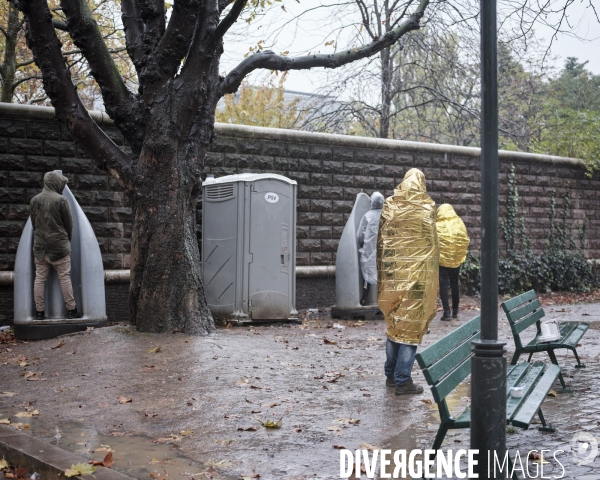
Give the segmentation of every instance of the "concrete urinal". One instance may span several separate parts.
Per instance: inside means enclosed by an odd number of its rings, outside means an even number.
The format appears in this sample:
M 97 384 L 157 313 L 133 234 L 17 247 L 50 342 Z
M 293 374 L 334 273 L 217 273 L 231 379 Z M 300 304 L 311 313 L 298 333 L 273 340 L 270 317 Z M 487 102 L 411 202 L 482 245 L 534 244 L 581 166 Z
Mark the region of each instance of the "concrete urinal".
M 360 301 L 362 297 L 364 280 L 361 272 L 359 248 L 357 238 L 358 229 L 362 218 L 371 208 L 369 196 L 362 192 L 357 195 L 355 203 L 341 236 L 336 255 L 336 304 L 332 308 L 332 318 L 354 320 L 369 320 L 383 318 L 378 314 L 379 310 L 377 303 L 377 288 L 371 287 L 369 294 L 369 305 L 361 306 Z
M 78 312 L 82 313 L 82 318 L 70 320 L 66 318 L 66 308 L 56 270 L 50 268 L 45 290 L 45 320 L 35 320 L 35 307 L 33 293 L 35 274 L 35 267 L 33 253 L 33 229 L 30 217 L 27 222 L 19 242 L 14 269 L 14 329 L 16 338 L 24 340 L 37 340 L 55 337 L 64 334 L 84 330 L 88 327 L 102 326 L 107 323 L 105 300 L 104 273 L 101 253 L 98 243 L 90 223 L 67 185 L 62 192 L 69 204 L 73 218 L 73 230 L 71 242 L 71 279 Z

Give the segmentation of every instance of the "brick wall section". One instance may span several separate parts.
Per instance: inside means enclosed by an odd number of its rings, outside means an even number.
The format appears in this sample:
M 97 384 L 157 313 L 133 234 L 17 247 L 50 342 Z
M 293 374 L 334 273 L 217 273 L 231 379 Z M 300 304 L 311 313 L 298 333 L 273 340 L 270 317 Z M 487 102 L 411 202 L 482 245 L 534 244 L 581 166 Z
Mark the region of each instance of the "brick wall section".
M 269 172 L 281 174 L 298 181 L 298 246 L 297 265 L 334 265 L 338 242 L 357 193 L 378 190 L 388 197 L 410 167 L 418 167 L 425 173 L 429 193 L 438 204 L 445 202 L 452 204 L 466 223 L 475 249 L 479 244 L 480 189 L 479 150 L 471 148 L 370 139 L 229 125 L 217 125 L 217 135 L 207 160 L 207 170 L 217 176 L 248 172 Z M 96 167 L 69 135 L 53 118 L 53 110 L 48 108 L 0 105 L 0 270 L 12 270 L 19 238 L 28 215 L 29 200 L 41 190 L 44 172 L 60 168 L 69 179 L 69 186 L 91 222 L 99 241 L 106 269 L 130 268 L 131 209 L 129 197 L 106 171 Z M 507 175 L 511 162 L 516 166 L 522 208 L 525 214 L 528 231 L 537 250 L 541 248 L 548 231 L 551 191 L 557 189 L 557 203 L 560 208 L 567 181 L 572 186 L 572 224 L 577 227 L 586 218 L 590 221 L 585 253 L 588 258 L 600 258 L 600 205 L 600 180 L 587 178 L 576 160 L 544 156 L 506 152 L 501 154 L 500 197 L 501 215 L 505 209 Z M 122 136 L 106 117 L 96 112 L 94 118 L 118 145 L 123 145 Z M 200 225 L 202 210 L 197 210 Z

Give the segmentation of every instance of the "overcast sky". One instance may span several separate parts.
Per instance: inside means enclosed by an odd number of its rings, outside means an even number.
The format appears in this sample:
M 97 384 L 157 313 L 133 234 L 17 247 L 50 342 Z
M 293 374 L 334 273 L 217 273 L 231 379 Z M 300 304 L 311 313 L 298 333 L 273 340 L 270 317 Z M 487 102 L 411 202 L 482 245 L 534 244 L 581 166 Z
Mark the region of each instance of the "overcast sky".
M 589 61 L 587 68 L 596 74 L 600 74 L 600 25 L 589 5 L 590 0 L 574 0 L 568 10 L 568 20 L 562 27 L 568 33 L 558 33 L 552 42 L 550 63 L 560 69 L 567 57 L 574 56 L 583 61 Z M 328 54 L 332 47 L 325 47 L 324 43 L 330 39 L 328 35 L 329 28 L 323 26 L 331 20 L 323 10 L 317 10 L 305 16 L 298 29 L 294 23 L 286 26 L 276 38 L 271 37 L 270 47 L 277 53 L 289 50 L 291 55 L 305 53 L 310 50 Z M 299 2 L 286 2 L 286 13 L 276 9 L 275 20 L 258 19 L 249 27 L 257 29 L 250 34 L 250 31 L 228 38 L 221 66 L 224 71 L 229 71 L 240 61 L 251 46 L 262 37 L 260 30 L 275 31 L 274 25 L 281 25 L 285 20 L 320 3 L 320 0 L 303 0 Z M 323 68 L 306 72 L 300 71 L 290 71 L 285 85 L 286 89 L 307 92 L 314 92 L 324 83 L 325 76 Z M 544 46 L 549 44 L 554 30 L 539 24 L 535 31 L 536 36 L 543 41 Z M 266 72 L 262 71 L 249 77 L 250 83 L 258 83 L 260 74 L 264 77 Z M 591 0 L 598 5 L 596 9 L 600 15 L 600 1 Z M 239 21 L 238 27 L 245 26 L 245 22 Z M 339 40 L 338 47 L 342 46 L 343 40 Z M 264 24 L 274 22 L 270 25 Z

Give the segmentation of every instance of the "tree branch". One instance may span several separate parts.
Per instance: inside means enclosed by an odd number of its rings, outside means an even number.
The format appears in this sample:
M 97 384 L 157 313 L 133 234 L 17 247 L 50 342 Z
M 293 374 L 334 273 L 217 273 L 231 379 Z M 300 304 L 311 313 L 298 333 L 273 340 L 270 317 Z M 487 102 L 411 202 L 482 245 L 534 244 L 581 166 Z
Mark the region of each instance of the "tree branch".
M 57 118 L 67 127 L 72 135 L 90 156 L 99 164 L 105 164 L 114 176 L 128 187 L 132 179 L 131 159 L 115 145 L 112 141 L 92 119 L 77 94 L 61 50 L 61 45 L 54 28 L 50 11 L 46 0 L 29 0 L 19 2 L 19 9 L 25 14 L 27 21 L 27 42 L 34 55 L 35 60 L 42 73 L 45 91 L 54 105 Z
M 222 83 L 222 93 L 224 94 L 236 92 L 244 78 L 253 71 L 260 68 L 282 71 L 291 70 L 303 70 L 317 67 L 336 68 L 355 61 L 372 56 L 383 49 L 392 45 L 405 34 L 420 27 L 420 21 L 429 3 L 429 0 L 421 0 L 415 12 L 394 29 L 367 45 L 359 48 L 355 48 L 334 54 L 325 55 L 319 54 L 291 58 L 275 54 L 271 51 L 261 51 L 250 56 L 237 65 L 227 76 Z
M 144 25 L 139 13 L 136 0 L 121 0 L 122 20 L 123 23 L 128 53 L 139 75 L 142 69 L 141 61 L 143 56 L 142 43 L 142 37 L 144 30 Z
M 68 27 L 66 23 L 57 19 L 53 18 L 52 21 L 54 28 L 67 32 L 68 32 Z
M 100 87 L 107 112 L 124 134 L 135 152 L 140 152 L 145 130 L 139 120 L 142 112 L 140 103 L 128 89 L 115 63 L 89 8 L 86 0 L 61 0 L 61 5 L 66 16 L 70 35 L 73 39 L 75 44 L 82 52 L 90 66 L 90 72 Z
M 177 73 L 182 59 L 187 54 L 199 13 L 199 0 L 175 0 L 172 13 L 165 33 L 156 49 L 156 55 L 153 56 L 153 68 L 149 68 L 142 74 L 145 83 L 156 80 L 171 78 Z
M 237 20 L 239 17 L 246 4 L 246 0 L 235 0 L 235 2 L 231 9 L 223 19 L 218 25 L 213 35 L 213 41 L 218 41 L 222 39 L 226 33 Z
M 31 64 L 34 63 L 34 60 L 32 59 L 26 61 L 18 63 L 15 65 L 15 69 L 18 69 Z

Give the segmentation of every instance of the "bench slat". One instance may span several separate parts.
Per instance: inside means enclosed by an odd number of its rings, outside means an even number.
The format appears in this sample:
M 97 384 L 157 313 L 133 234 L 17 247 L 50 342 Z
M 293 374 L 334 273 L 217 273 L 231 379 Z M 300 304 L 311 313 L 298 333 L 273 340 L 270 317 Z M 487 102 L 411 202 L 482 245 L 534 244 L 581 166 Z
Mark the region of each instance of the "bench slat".
M 510 326 L 513 330 L 513 335 L 519 334 L 527 328 L 534 324 L 537 321 L 544 317 L 544 313 L 543 309 L 539 309 L 527 316 L 517 323 Z
M 505 312 L 506 313 L 512 310 L 516 307 L 534 298 L 536 298 L 536 294 L 534 290 L 530 290 L 530 291 L 515 297 L 504 302 L 501 305 Z
M 511 311 L 506 313 L 506 315 L 510 323 L 516 323 L 522 318 L 526 316 L 539 308 L 541 308 L 541 304 L 537 298 L 530 302 L 525 304 L 522 306 Z
M 507 371 L 507 399 L 509 395 L 508 390 L 509 388 L 518 384 L 531 366 L 532 365 L 526 362 L 523 362 L 516 365 L 509 367 Z
M 560 340 L 556 342 L 564 345 L 570 345 L 575 347 L 579 341 L 587 331 L 589 324 L 581 323 L 576 323 L 572 322 L 573 327 L 568 335 L 564 335 Z M 554 341 L 549 343 L 555 343 Z
M 428 368 L 423 370 L 423 373 L 430 386 L 436 383 L 465 359 L 471 357 L 472 353 L 472 348 L 471 341 L 480 338 L 480 332 L 468 338 L 465 342 L 440 359 Z
M 510 421 L 521 405 L 523 405 L 532 391 L 536 382 L 543 375 L 545 363 L 535 362 L 528 370 L 526 374 L 515 386 L 524 387 L 523 396 L 520 398 L 513 398 L 509 394 L 506 407 L 506 415 L 507 421 Z
M 534 416 L 540 408 L 541 403 L 543 402 L 560 372 L 560 367 L 556 365 L 550 364 L 547 368 L 539 382 L 535 385 L 535 390 L 530 394 L 525 403 L 519 410 L 512 420 L 512 425 L 522 428 L 527 429 L 531 422 Z
M 461 383 L 471 372 L 471 358 L 469 356 L 454 370 L 437 384 L 431 388 L 432 393 L 434 398 L 437 403 L 445 399 L 446 396 L 455 389 L 457 385 Z
M 477 316 L 465 324 L 416 355 L 417 362 L 422 369 L 428 368 L 431 365 L 454 349 L 468 338 L 470 338 L 480 330 L 480 316 Z

